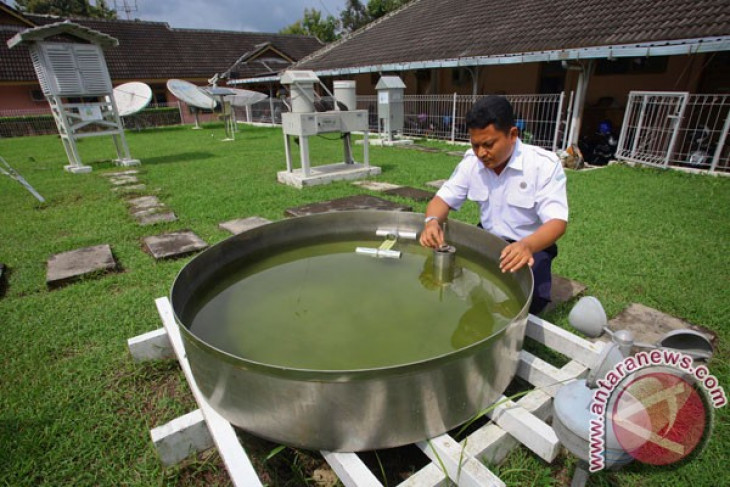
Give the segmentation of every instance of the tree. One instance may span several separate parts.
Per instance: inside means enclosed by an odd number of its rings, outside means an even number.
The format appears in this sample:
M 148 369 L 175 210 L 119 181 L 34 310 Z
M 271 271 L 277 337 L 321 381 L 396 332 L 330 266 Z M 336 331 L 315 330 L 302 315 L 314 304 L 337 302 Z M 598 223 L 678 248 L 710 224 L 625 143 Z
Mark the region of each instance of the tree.
M 354 31 L 375 20 L 399 8 L 411 0 L 369 0 L 365 5 L 359 0 L 348 0 L 345 7 L 340 16 L 343 31 L 347 33 Z
M 343 31 L 347 32 L 351 32 L 365 25 L 370 21 L 370 17 L 365 6 L 364 6 L 360 0 L 348 0 L 344 10 L 341 12 L 340 17 Z
M 303 18 L 281 30 L 280 33 L 287 34 L 296 34 L 311 35 L 316 37 L 321 41 L 327 43 L 334 41 L 338 38 L 338 32 L 339 22 L 334 16 L 329 15 L 323 20 L 321 12 L 313 8 L 309 9 L 305 8 Z
M 94 6 L 87 0 L 15 0 L 16 7 L 23 12 L 30 13 L 55 15 L 63 17 L 80 17 L 110 19 L 116 19 L 116 11 L 108 7 L 106 0 L 96 0 Z

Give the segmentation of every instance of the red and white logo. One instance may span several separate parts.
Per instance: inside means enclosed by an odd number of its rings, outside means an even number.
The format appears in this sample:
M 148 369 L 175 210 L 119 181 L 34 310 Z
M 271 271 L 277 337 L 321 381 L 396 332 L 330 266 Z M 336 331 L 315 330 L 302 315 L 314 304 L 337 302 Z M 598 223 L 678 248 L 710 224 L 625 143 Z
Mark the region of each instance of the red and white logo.
M 635 378 L 617 390 L 611 413 L 608 419 L 612 426 L 616 438 L 624 450 L 640 462 L 655 465 L 669 465 L 683 460 L 705 443 L 710 431 L 712 410 L 703 399 L 702 393 L 695 385 L 676 374 L 667 372 L 651 372 Z

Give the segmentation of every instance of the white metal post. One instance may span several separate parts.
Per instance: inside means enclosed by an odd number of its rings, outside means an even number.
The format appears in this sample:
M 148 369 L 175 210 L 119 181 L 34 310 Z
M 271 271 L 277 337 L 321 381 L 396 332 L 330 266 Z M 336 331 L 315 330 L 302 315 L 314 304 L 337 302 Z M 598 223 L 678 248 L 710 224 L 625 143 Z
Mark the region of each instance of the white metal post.
M 573 144 L 577 144 L 579 138 L 587 90 L 590 78 L 595 64 L 593 59 L 588 61 L 588 65 L 581 69 L 578 81 L 574 109 L 571 126 L 570 143 Z
M 730 111 L 728 111 L 720 138 L 718 142 L 717 147 L 713 156 L 712 163 L 711 162 L 710 172 L 715 172 L 721 154 L 724 148 L 728 133 L 730 129 Z
M 300 136 L 299 139 L 300 157 L 302 168 L 303 173 L 305 177 L 309 177 L 311 172 L 310 169 L 309 153 L 308 136 Z
M 560 92 L 559 101 L 555 119 L 555 126 L 554 130 L 552 150 L 555 152 L 557 151 L 558 136 L 561 119 L 562 113 L 562 109 L 565 95 L 564 92 Z
M 456 112 L 457 98 L 457 94 L 458 93 L 454 92 L 453 97 L 452 111 L 451 122 L 451 144 L 455 143 L 455 126 Z
M 663 165 L 667 167 L 675 145 L 680 125 L 683 118 L 684 113 L 687 102 L 687 94 L 685 93 L 682 97 L 680 103 L 679 112 L 672 115 L 667 115 L 667 119 L 668 118 L 672 119 L 673 124 L 672 131 L 672 135 L 668 146 Z
M 617 150 L 616 155 L 619 157 L 625 154 L 624 144 L 626 143 L 626 137 L 628 133 L 630 120 L 631 120 L 631 115 L 633 111 L 633 106 L 632 101 L 633 99 L 630 93 L 625 108 L 624 115 L 619 138 L 617 146 Z
M 639 116 L 639 120 L 637 122 L 636 130 L 634 134 L 634 138 L 632 146 L 631 157 L 635 157 L 636 153 L 638 149 L 638 142 L 640 138 L 640 134 L 643 127 L 643 123 L 645 116 L 646 112 L 646 108 L 648 101 L 648 95 L 641 95 L 641 108 Z M 630 101 L 631 99 L 633 95 L 630 95 Z
M 285 153 L 286 159 L 287 168 L 287 172 L 292 173 L 293 171 L 292 162 L 292 158 L 290 140 L 290 135 L 284 134 Z
M 369 144 L 368 140 L 369 132 L 368 130 L 365 130 L 363 134 L 363 151 L 364 165 L 369 168 Z
M 566 112 L 565 125 L 564 125 L 562 145 L 563 149 L 567 149 L 568 145 L 568 138 L 569 134 L 570 122 L 572 116 L 572 112 L 574 99 L 574 91 L 571 91 L 570 94 L 568 108 Z

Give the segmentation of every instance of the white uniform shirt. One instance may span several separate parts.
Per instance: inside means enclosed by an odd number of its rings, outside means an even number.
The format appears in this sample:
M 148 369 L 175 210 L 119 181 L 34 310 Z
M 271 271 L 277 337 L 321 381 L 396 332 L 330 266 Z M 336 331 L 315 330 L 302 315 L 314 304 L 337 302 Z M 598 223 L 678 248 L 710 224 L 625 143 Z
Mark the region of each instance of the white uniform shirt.
M 498 236 L 513 240 L 519 240 L 532 234 L 544 223 L 552 219 L 568 220 L 568 208 L 566 192 L 566 177 L 558 157 L 553 153 L 532 145 L 523 144 L 518 138 L 511 157 L 500 176 L 485 167 L 470 148 L 450 178 L 436 194 L 453 209 L 458 210 L 467 199 L 477 202 L 480 208 L 480 219 L 484 229 Z

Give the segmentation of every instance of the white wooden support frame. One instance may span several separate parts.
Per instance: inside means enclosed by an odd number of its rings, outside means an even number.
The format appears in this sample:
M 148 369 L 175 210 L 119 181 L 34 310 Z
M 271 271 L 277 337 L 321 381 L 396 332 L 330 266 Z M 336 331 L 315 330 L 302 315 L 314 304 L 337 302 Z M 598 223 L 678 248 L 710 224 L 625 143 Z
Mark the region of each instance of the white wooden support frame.
M 505 486 L 504 482 L 488 469 L 486 464 L 499 464 L 515 448 L 522 444 L 548 462 L 553 461 L 561 447 L 553 430 L 547 423 L 552 413 L 552 399 L 559 388 L 572 379 L 584 377 L 599 355 L 604 344 L 590 342 L 533 315 L 529 315 L 525 335 L 571 358 L 565 366 L 558 368 L 524 350 L 520 352 L 517 376 L 536 387 L 514 402 L 501 397 L 487 414 L 493 419 L 459 442 L 446 434 L 416 444 L 432 461 L 398 486 L 403 487 L 442 487 L 454 483 L 465 487 Z M 227 468 L 234 486 L 258 486 L 262 485 L 232 426 L 210 407 L 195 383 L 183 346 L 182 338 L 168 298 L 158 298 L 155 302 L 164 327 L 128 340 L 129 349 L 135 361 L 153 360 L 177 356 L 199 409 L 152 430 L 151 434 L 163 464 L 172 465 L 215 444 Z M 381 483 L 356 453 L 322 452 L 323 457 L 346 487 L 382 487 Z

